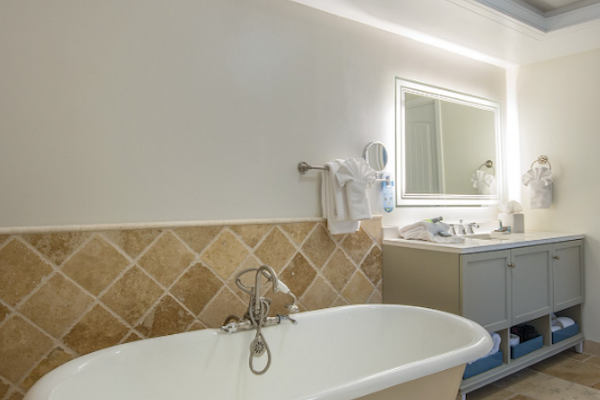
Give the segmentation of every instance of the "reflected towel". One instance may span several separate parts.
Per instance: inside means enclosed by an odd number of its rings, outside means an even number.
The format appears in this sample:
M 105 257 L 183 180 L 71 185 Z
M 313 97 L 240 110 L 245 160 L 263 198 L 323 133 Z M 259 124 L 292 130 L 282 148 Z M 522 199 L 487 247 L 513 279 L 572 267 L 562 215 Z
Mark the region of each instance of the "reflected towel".
M 477 189 L 478 194 L 482 194 L 486 195 L 495 194 L 496 190 L 496 180 L 495 176 L 481 170 L 477 170 L 471 177 L 471 182 L 474 188 Z

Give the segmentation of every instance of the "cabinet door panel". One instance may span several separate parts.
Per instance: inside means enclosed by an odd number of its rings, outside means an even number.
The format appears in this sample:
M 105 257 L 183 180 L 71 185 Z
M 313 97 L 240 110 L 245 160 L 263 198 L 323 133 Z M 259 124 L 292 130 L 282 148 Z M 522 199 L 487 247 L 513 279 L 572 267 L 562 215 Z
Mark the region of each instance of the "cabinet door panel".
M 512 307 L 513 325 L 529 321 L 539 317 L 550 313 L 552 306 L 551 260 L 552 250 L 551 245 L 526 247 L 512 250 L 512 262 L 514 266 L 512 270 Z
M 557 244 L 554 247 L 554 257 L 558 257 L 553 260 L 554 288 L 554 311 L 559 311 L 572 306 L 583 302 L 583 282 L 582 253 L 582 241 L 579 240 L 570 242 Z
M 495 251 L 491 252 L 465 255 L 461 257 L 462 315 L 480 324 L 489 331 L 493 331 L 508 328 L 510 323 L 510 285 L 508 264 L 510 260 L 510 251 Z

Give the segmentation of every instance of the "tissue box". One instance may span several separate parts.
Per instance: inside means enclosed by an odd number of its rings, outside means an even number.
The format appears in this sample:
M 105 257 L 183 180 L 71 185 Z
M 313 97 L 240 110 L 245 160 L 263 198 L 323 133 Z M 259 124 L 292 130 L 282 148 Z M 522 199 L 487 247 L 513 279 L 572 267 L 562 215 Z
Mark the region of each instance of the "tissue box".
M 511 227 L 511 233 L 524 233 L 524 214 L 520 213 L 499 213 L 499 218 L 502 223 L 503 227 Z
M 467 379 L 475 375 L 482 373 L 498 366 L 502 365 L 503 359 L 503 354 L 500 350 L 499 352 L 487 357 L 478 360 L 470 364 L 467 364 L 464 372 L 463 379 Z

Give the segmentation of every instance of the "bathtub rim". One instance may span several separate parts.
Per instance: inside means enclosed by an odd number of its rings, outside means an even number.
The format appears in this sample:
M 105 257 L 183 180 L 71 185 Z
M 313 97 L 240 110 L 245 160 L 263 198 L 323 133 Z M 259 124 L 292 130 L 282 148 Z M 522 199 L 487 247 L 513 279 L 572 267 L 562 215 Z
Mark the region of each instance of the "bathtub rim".
M 418 310 L 431 315 L 460 322 L 466 324 L 466 328 L 472 330 L 475 338 L 463 346 L 437 355 L 401 365 L 397 367 L 366 376 L 362 379 L 341 385 L 328 387 L 324 390 L 313 393 L 305 393 L 285 400 L 343 400 L 359 398 L 391 387 L 458 366 L 463 365 L 488 353 L 492 346 L 492 341 L 488 332 L 478 324 L 464 317 L 442 311 L 417 306 L 386 304 L 362 304 L 342 306 L 303 312 L 293 315 L 299 322 L 308 317 L 326 318 L 331 314 L 360 308 L 365 309 L 383 309 L 388 308 Z M 112 356 L 119 353 L 125 348 L 136 346 L 147 346 L 160 341 L 172 341 L 176 337 L 180 338 L 201 335 L 208 337 L 214 335 L 225 335 L 219 329 L 209 328 L 200 330 L 169 335 L 116 345 L 78 357 L 62 365 L 51 371 L 35 383 L 26 394 L 23 400 L 47 400 L 56 386 L 74 375 L 91 360 Z M 274 326 L 265 329 L 278 329 Z

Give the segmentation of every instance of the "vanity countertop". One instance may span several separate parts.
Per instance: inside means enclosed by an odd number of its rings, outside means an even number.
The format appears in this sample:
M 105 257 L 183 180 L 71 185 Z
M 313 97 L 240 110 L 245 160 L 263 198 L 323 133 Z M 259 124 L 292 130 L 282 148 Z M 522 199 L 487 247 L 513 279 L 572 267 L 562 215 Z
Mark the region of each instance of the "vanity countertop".
M 455 243 L 449 244 L 428 242 L 417 240 L 409 240 L 398 238 L 388 238 L 384 239 L 383 244 L 388 245 L 438 251 L 464 254 L 507 249 L 521 247 L 554 243 L 580 239 L 584 238 L 584 234 L 548 232 L 529 231 L 531 232 L 509 234 L 489 239 L 476 238 L 486 234 L 472 235 L 465 235 L 465 242 L 457 244 Z

